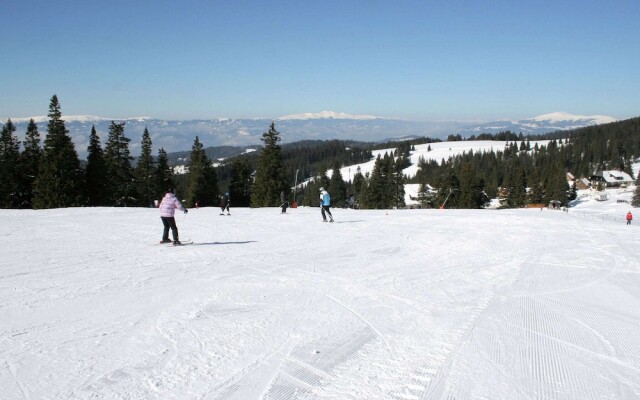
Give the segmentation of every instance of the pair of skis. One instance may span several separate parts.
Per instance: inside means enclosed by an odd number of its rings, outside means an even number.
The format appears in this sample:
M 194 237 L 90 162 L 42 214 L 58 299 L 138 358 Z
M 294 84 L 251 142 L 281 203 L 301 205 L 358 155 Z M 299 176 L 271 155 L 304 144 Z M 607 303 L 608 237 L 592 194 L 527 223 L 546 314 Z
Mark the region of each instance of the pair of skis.
M 182 246 L 186 245 L 193 244 L 193 241 L 191 240 L 184 240 L 177 243 L 175 243 L 171 241 L 167 242 L 162 242 L 164 241 L 159 242 L 159 245 L 165 245 Z

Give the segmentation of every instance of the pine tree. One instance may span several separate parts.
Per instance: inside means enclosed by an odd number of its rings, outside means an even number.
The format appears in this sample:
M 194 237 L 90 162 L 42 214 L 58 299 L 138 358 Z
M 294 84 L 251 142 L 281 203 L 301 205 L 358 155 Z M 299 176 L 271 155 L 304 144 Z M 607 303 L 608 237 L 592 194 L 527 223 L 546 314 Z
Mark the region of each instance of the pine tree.
M 419 183 L 418 196 L 418 200 L 421 208 L 434 208 L 434 198 L 433 193 L 430 192 L 427 184 L 423 182 Z
M 402 174 L 402 161 L 396 163 L 392 155 L 385 153 L 383 157 L 378 155 L 368 182 L 364 204 L 364 208 L 381 209 L 385 209 L 395 207 L 404 207 L 404 178 Z
M 20 143 L 14 133 L 17 129 L 9 118 L 7 122 L 3 127 L 0 133 L 0 208 L 16 208 L 19 204 L 18 192 L 20 179 L 19 178 Z
M 367 181 L 366 177 L 362 174 L 360 166 L 358 166 L 355 174 L 353 180 L 353 193 L 355 196 L 356 203 L 360 206 L 362 205 L 362 200 L 365 198 L 367 189 Z
M 390 208 L 394 207 L 395 201 L 395 194 L 397 189 L 395 175 L 395 157 L 391 154 L 386 153 L 383 159 L 383 169 L 382 167 L 384 182 L 384 192 L 382 193 L 383 203 L 383 208 Z
M 329 178 L 327 176 L 327 171 L 326 167 L 322 166 L 318 174 L 314 176 L 306 186 L 304 190 L 302 204 L 306 206 L 315 207 L 319 207 L 320 203 L 319 189 L 324 188 L 328 190 L 330 182 Z
M 346 200 L 346 186 L 341 173 L 340 168 L 341 164 L 337 161 L 334 165 L 333 172 L 329 182 L 328 189 L 329 194 L 330 192 L 332 206 L 340 206 L 344 204 Z
M 275 129 L 275 123 L 271 122 L 269 131 L 264 133 L 261 139 L 264 143 L 264 146 L 259 157 L 254 184 L 252 190 L 251 202 L 253 207 L 273 207 L 280 205 L 280 193 L 283 191 L 288 192 L 289 188 L 283 161 L 281 148 L 278 142 L 281 140 L 279 132 Z
M 566 173 L 561 170 L 556 169 L 551 172 L 549 177 L 547 191 L 549 200 L 556 200 L 560 201 L 562 206 L 566 206 L 568 202 L 568 199 L 570 188 L 566 179 Z
M 528 198 L 528 204 L 544 204 L 544 194 L 542 180 L 539 168 L 533 168 L 532 175 L 528 182 L 530 190 Z
M 168 156 L 164 148 L 160 148 L 159 151 L 155 173 L 155 182 L 157 186 L 154 191 L 155 200 L 161 199 L 169 188 L 174 188 L 175 184 L 173 172 L 168 162 Z
M 460 208 L 459 203 L 460 182 L 450 162 L 445 162 L 442 175 L 440 177 L 437 185 L 438 189 L 436 201 L 439 208 Z
M 139 205 L 147 207 L 153 205 L 154 191 L 156 187 L 154 170 L 155 170 L 153 157 L 152 154 L 152 142 L 147 128 L 145 127 L 141 143 L 141 153 L 135 168 L 134 173 L 136 181 L 137 197 L 139 200 Z
M 525 142 L 523 140 L 521 143 L 520 141 L 519 151 L 522 152 L 527 150 L 527 146 Z
M 628 173 L 630 176 L 630 177 L 634 178 L 633 167 L 633 162 L 632 158 L 626 158 L 625 160 L 624 167 L 623 171 Z
M 319 188 L 322 187 L 318 179 L 311 179 L 304 188 L 301 196 L 302 200 L 300 203 L 301 204 L 308 207 L 319 207 Z
M 106 206 L 111 205 L 108 194 L 109 188 L 106 167 L 103 150 L 94 125 L 92 128 L 89 140 L 89 145 L 87 149 L 87 163 L 85 171 L 85 181 L 87 200 L 88 206 Z
M 566 206 L 568 204 L 568 200 L 570 189 L 566 176 L 566 171 L 564 167 L 564 160 L 561 153 L 558 148 L 556 142 L 552 139 L 547 149 L 547 155 L 548 159 L 545 172 L 546 182 L 545 192 L 547 196 L 545 203 L 554 200 L 560 201 L 562 206 Z
M 239 207 L 248 207 L 251 203 L 251 189 L 253 181 L 251 166 L 246 158 L 237 158 L 232 162 L 231 171 L 231 181 L 229 187 L 230 198 L 233 199 L 234 206 Z
M 42 150 L 40 146 L 40 135 L 36 124 L 34 120 L 30 119 L 25 137 L 24 145 L 24 149 L 20 156 L 20 172 L 19 197 L 18 206 L 21 208 L 33 208 L 33 195 L 34 197 L 33 187 L 38 171 L 39 166 L 42 156 Z
M 328 171 L 325 165 L 323 165 L 320 169 L 317 177 L 315 180 L 318 186 L 318 192 L 320 187 L 322 187 L 326 189 L 329 188 L 330 184 L 330 180 L 328 177 Z
M 44 145 L 42 161 L 39 166 L 38 174 L 34 186 L 34 208 L 53 208 L 79 206 L 82 202 L 84 178 L 76 150 L 65 126 L 57 96 L 55 95 L 51 98 L 48 115 L 49 119 Z
M 404 179 L 403 170 L 406 165 L 406 157 L 401 157 L 394 161 L 393 168 L 392 176 L 393 178 L 392 183 L 393 197 L 391 206 L 395 208 L 404 208 L 406 205 L 405 200 Z
M 479 186 L 481 181 L 476 177 L 473 165 L 469 162 L 465 162 L 460 169 L 460 182 L 459 205 L 460 208 L 474 209 L 475 208 L 482 208 L 481 193 L 483 193 L 483 188 Z
M 117 123 L 112 120 L 109 130 L 109 135 L 105 147 L 104 156 L 109 185 L 109 197 L 112 204 L 118 206 L 125 206 L 135 204 L 135 190 L 131 162 L 133 158 L 130 156 L 129 147 L 130 139 L 125 137 L 124 130 L 125 123 Z
M 634 207 L 640 207 L 640 174 L 638 174 L 638 177 L 636 181 L 636 188 L 633 196 L 631 205 Z
M 576 199 L 578 195 L 578 191 L 576 182 L 574 180 L 573 182 L 570 186 L 570 188 L 568 194 L 568 201 L 572 201 Z
M 202 144 L 196 135 L 192 149 L 188 168 L 186 192 L 186 202 L 188 206 L 193 206 L 197 203 L 201 206 L 214 206 L 219 204 L 218 193 L 217 177 L 215 169 L 205 152 Z
M 520 165 L 517 171 L 515 171 L 515 175 L 514 184 L 510 193 L 509 199 L 511 207 L 520 208 L 524 207 L 526 204 L 526 187 L 527 189 L 526 178 L 524 168 Z
M 373 209 L 382 209 L 386 208 L 384 194 L 387 189 L 386 183 L 386 179 L 384 171 L 384 162 L 382 157 L 378 154 L 369 180 L 365 198 L 363 204 L 364 208 Z

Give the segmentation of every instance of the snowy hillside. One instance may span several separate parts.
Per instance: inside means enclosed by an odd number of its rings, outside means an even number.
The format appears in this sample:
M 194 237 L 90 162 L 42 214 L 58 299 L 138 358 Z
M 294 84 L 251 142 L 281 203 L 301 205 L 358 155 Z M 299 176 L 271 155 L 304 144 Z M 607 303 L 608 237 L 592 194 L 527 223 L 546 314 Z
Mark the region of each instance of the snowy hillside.
M 414 177 L 419 169 L 418 165 L 421 158 L 427 161 L 433 160 L 439 163 L 443 160 L 447 160 L 452 157 L 472 152 L 476 153 L 481 152 L 502 151 L 506 146 L 513 142 L 499 141 L 457 141 L 453 142 L 441 142 L 426 144 L 416 145 L 415 150 L 411 151 L 410 160 L 412 165 L 402 171 L 407 177 Z M 369 162 L 344 167 L 339 169 L 344 181 L 351 181 L 358 170 L 364 175 L 372 172 L 378 155 L 382 156 L 386 153 L 392 155 L 396 148 L 387 148 L 389 149 L 376 150 L 372 152 L 373 157 Z M 417 197 L 418 185 L 405 185 L 405 203 L 409 205 L 418 203 L 410 198 Z M 549 141 L 530 141 L 532 147 L 537 144 L 540 146 L 546 146 Z M 333 170 L 328 170 L 327 174 L 329 178 L 332 176 Z M 302 187 L 306 184 L 302 182 Z
M 409 177 L 414 177 L 419 169 L 418 164 L 421 158 L 427 161 L 433 160 L 439 163 L 452 157 L 472 152 L 476 153 L 481 152 L 502 151 L 505 147 L 514 142 L 500 141 L 457 141 L 455 142 L 444 142 L 416 145 L 410 156 L 412 166 L 404 169 L 403 173 Z M 351 181 L 358 170 L 364 175 L 372 172 L 378 155 L 393 154 L 395 148 L 376 150 L 372 152 L 373 158 L 368 162 L 341 168 L 340 173 L 345 181 Z M 607 196 L 609 200 L 630 203 L 635 186 L 624 189 L 609 189 Z M 405 203 L 409 206 L 419 204 L 416 200 L 411 199 L 418 196 L 419 184 L 405 184 Z M 571 206 L 577 206 L 586 202 L 593 201 L 600 196 L 598 192 L 590 190 L 580 191 L 580 198 Z M 548 139 L 543 141 L 531 141 L 530 146 L 545 146 L 549 143 Z M 633 168 L 634 173 L 633 177 L 637 178 L 640 173 L 640 163 L 634 163 Z M 602 206 L 609 202 L 601 202 L 600 206 L 596 207 L 596 210 L 603 210 Z M 328 178 L 332 177 L 333 170 L 327 170 Z M 299 185 L 304 187 L 306 181 Z
M 348 399 L 640 399 L 640 267 L 637 256 L 640 227 L 622 222 L 629 204 L 614 202 L 606 206 L 617 220 L 599 219 L 593 203 L 581 203 L 581 213 L 540 210 L 334 210 L 335 223 L 322 223 L 318 208 L 297 208 L 282 216 L 279 209 L 231 209 L 232 216 L 219 216 L 217 208 L 194 209 L 176 218 L 183 240 L 192 238 L 195 244 L 179 247 L 158 244 L 162 228 L 156 209 L 94 208 L 40 210 L 0 210 L 3 222 L 2 263 L 0 270 L 0 399 Z
M 418 170 L 418 163 L 421 158 L 427 161 L 433 160 L 439 162 L 463 154 L 473 152 L 475 153 L 480 152 L 503 151 L 507 145 L 514 142 L 498 141 L 457 141 L 453 142 L 443 142 L 415 145 L 415 150 L 411 152 L 411 166 L 403 170 L 404 174 L 410 177 L 415 176 Z M 385 152 L 392 155 L 396 148 L 385 149 L 372 151 L 373 156 L 371 160 L 365 163 L 344 167 L 340 171 L 346 181 L 350 175 L 353 176 L 359 167 L 362 174 L 371 173 L 378 155 L 384 156 Z M 535 146 L 536 142 L 539 146 L 546 146 L 549 141 L 531 141 L 531 147 Z M 332 170 L 328 171 L 329 177 L 331 176 Z

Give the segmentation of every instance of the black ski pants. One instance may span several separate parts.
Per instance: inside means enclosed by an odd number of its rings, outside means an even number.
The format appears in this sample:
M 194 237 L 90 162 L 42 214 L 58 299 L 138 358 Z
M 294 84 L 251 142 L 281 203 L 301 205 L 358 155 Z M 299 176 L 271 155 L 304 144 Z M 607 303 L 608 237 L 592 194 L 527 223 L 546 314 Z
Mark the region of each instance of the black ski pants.
M 326 217 L 325 212 L 328 213 L 330 219 L 333 220 L 332 215 L 330 211 L 330 206 L 326 205 L 322 205 L 321 209 L 321 213 L 324 221 L 325 219 L 325 222 L 327 218 Z
M 168 240 L 168 237 L 169 229 L 171 229 L 173 238 L 174 242 L 175 241 L 179 240 L 178 229 L 175 221 L 175 217 L 161 217 L 162 223 L 163 221 L 164 229 L 162 239 L 164 241 Z

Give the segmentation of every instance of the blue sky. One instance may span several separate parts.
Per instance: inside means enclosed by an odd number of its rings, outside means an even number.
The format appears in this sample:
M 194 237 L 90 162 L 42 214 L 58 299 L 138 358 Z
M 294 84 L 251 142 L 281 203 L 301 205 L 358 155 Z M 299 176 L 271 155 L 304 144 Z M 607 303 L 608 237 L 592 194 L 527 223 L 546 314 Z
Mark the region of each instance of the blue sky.
M 427 120 L 489 120 L 501 118 L 525 118 L 557 111 L 586 115 L 602 114 L 620 118 L 640 116 L 640 1 L 617 1 L 455 1 L 346 1 L 260 1 L 62 0 L 58 1 L 1 0 L 0 53 L 0 118 L 46 115 L 51 95 L 58 94 L 64 115 L 95 115 L 113 118 L 144 116 L 169 119 L 277 117 L 306 112 L 332 111 Z

